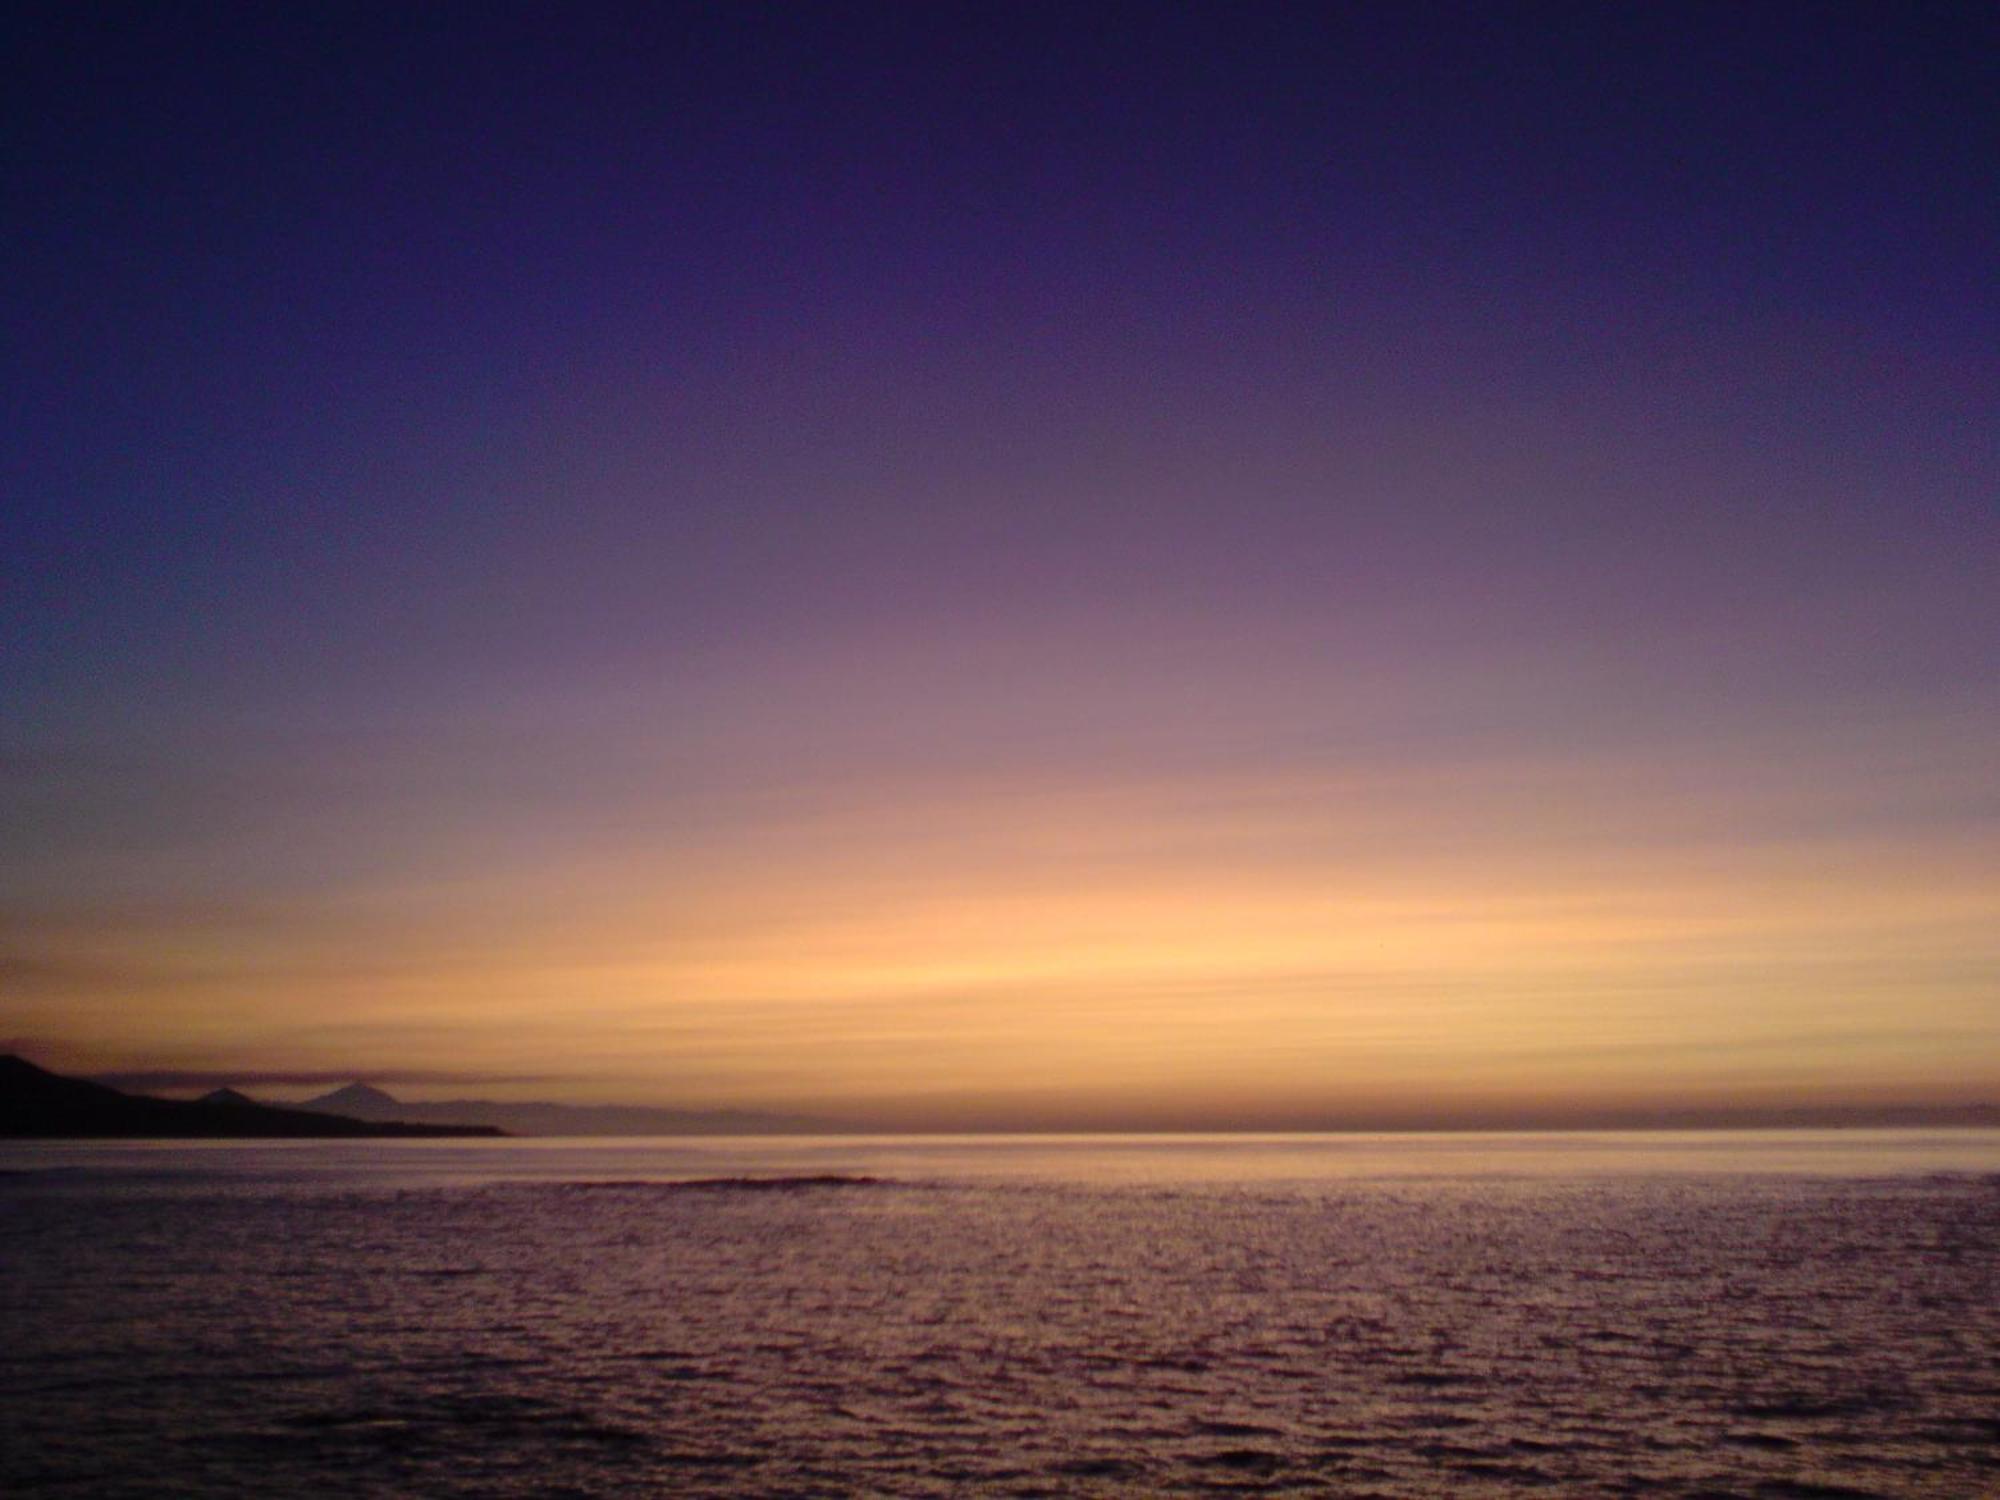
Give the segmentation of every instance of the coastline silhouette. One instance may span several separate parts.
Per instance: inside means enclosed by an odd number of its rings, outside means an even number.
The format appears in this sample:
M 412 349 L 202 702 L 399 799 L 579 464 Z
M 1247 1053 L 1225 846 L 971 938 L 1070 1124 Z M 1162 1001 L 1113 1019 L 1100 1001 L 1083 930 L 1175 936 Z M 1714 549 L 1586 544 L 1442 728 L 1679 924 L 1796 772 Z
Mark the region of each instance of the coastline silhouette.
M 495 1126 L 360 1120 L 329 1113 L 264 1105 L 232 1089 L 220 1089 L 197 1101 L 171 1100 L 125 1093 L 103 1084 L 58 1075 L 11 1054 L 0 1056 L 0 1138 L 316 1138 L 503 1137 L 508 1133 Z

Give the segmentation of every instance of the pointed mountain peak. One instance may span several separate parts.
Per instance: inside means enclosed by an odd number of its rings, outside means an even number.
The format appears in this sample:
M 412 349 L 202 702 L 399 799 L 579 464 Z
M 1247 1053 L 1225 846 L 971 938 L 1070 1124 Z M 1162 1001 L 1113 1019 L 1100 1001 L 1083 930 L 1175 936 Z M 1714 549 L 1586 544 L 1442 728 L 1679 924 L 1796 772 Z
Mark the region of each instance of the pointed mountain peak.
M 257 1101 L 235 1089 L 228 1087 L 221 1087 L 201 1096 L 199 1102 L 211 1105 L 223 1105 L 235 1107 L 260 1107 Z

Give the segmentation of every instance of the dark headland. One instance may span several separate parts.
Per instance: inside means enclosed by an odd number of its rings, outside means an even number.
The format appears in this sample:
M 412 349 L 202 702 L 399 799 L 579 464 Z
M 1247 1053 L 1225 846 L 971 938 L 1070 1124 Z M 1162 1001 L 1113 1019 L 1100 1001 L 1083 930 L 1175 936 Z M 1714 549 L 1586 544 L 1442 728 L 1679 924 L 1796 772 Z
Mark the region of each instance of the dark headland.
M 199 1100 L 170 1100 L 126 1093 L 102 1084 L 57 1075 L 13 1055 L 0 1056 L 0 1138 L 332 1138 L 499 1137 L 508 1133 L 494 1126 L 365 1121 L 328 1113 L 263 1105 L 231 1090 Z
M 626 1136 L 819 1134 L 839 1129 L 823 1120 L 801 1116 L 766 1114 L 732 1110 L 684 1110 L 635 1105 L 587 1104 L 477 1099 L 425 1102 L 402 1101 L 376 1086 L 357 1082 L 306 1101 L 299 1107 L 367 1120 L 448 1123 L 471 1120 L 497 1125 L 512 1136 Z

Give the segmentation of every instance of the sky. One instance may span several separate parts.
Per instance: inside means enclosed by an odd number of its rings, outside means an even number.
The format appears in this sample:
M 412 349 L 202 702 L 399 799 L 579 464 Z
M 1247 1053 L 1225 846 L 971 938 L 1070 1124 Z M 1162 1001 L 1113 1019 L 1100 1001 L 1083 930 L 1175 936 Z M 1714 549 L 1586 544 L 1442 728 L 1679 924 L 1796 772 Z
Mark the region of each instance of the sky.
M 0 1048 L 74 1071 L 167 1070 L 294 1095 L 355 1075 L 415 1098 L 461 1094 L 764 1109 L 892 1128 L 1272 1128 L 1590 1117 L 1592 1111 L 2000 1101 L 2000 132 L 2000 20 L 1977 5 L 68 6 L 34 2 L 1 21 Z

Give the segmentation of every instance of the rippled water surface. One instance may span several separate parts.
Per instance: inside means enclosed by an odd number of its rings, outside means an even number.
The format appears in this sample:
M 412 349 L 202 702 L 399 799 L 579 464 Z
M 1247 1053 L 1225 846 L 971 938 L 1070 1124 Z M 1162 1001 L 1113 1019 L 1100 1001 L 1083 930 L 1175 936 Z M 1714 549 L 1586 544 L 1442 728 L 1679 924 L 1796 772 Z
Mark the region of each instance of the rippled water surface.
M 1353 1495 L 1976 1496 L 2000 1494 L 2000 1133 L 1063 1140 L 16 1145 L 0 1151 L 0 1493 L 100 1495 L 1032 1495 L 1241 1492 Z

